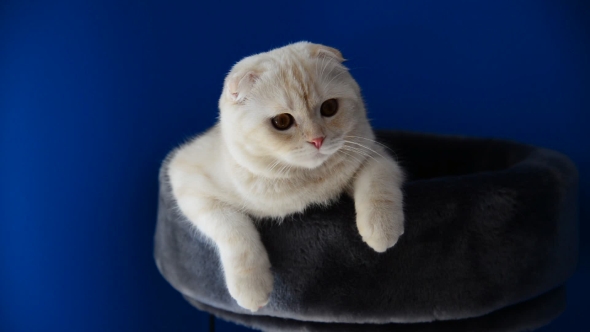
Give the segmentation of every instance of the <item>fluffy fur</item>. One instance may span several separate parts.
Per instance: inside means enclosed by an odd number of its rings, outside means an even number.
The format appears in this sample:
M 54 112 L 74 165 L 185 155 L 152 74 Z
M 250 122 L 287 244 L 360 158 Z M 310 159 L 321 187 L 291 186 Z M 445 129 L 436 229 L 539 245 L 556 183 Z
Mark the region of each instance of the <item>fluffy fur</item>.
M 358 231 L 367 245 L 377 252 L 384 252 L 395 244 L 404 231 L 404 219 L 401 188 L 403 176 L 398 164 L 378 145 L 368 121 L 358 85 L 344 66 L 340 51 L 322 45 L 300 42 L 243 59 L 235 65 L 227 76 L 219 102 L 220 122 L 207 132 L 178 149 L 170 162 L 168 174 L 173 193 L 181 212 L 204 234 L 217 245 L 228 291 L 241 307 L 254 311 L 267 304 L 273 285 L 270 260 L 252 218 L 281 218 L 302 211 L 312 205 L 327 205 L 346 191 L 354 198 Z M 272 124 L 273 117 L 287 113 L 294 119 L 294 125 L 286 130 L 277 130 Z M 321 104 L 328 99 L 337 99 L 338 111 L 334 116 L 321 116 Z M 319 138 L 324 140 L 320 147 L 310 143 Z

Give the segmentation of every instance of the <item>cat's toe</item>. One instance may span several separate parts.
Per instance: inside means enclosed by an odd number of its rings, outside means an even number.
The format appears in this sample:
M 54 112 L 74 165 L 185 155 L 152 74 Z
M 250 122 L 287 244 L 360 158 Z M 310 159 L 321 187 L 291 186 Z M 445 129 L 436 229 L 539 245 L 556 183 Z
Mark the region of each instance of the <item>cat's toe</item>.
M 386 250 L 394 245 L 396 241 L 391 241 L 385 237 L 371 237 L 367 238 L 363 238 L 363 241 L 370 247 L 375 251 L 381 253 L 386 251 Z
M 269 301 L 273 286 L 273 277 L 270 270 L 266 269 L 239 276 L 235 275 L 228 279 L 228 287 L 230 294 L 240 306 L 253 312 L 255 312 L 266 305 Z
M 397 242 L 401 234 L 397 235 L 374 236 L 367 238 L 362 239 L 375 251 L 381 253 L 394 246 Z
M 404 232 L 404 221 L 403 213 L 383 213 L 379 214 L 373 214 L 364 218 L 357 219 L 357 225 L 360 234 L 364 242 L 375 251 L 381 253 L 394 246 L 397 242 L 399 238 Z

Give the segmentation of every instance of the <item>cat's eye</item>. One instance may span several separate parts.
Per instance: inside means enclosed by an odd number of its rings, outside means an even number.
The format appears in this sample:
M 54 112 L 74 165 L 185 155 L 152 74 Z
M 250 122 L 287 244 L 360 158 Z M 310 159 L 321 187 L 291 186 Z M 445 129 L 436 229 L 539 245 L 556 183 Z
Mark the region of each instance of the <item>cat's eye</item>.
M 321 115 L 325 117 L 330 117 L 336 114 L 338 110 L 338 101 L 335 99 L 328 99 L 322 103 L 320 110 Z
M 286 130 L 290 128 L 294 123 L 294 119 L 293 118 L 290 114 L 286 113 L 282 113 L 272 118 L 271 121 L 272 125 L 278 130 Z

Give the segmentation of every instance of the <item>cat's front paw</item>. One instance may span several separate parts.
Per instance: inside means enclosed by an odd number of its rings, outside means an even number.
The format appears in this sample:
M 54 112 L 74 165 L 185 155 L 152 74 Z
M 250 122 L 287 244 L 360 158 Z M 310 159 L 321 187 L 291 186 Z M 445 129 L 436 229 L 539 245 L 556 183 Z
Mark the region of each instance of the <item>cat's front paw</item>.
M 273 277 L 269 268 L 254 268 L 242 273 L 233 273 L 228 276 L 227 284 L 230 295 L 235 299 L 240 306 L 253 312 L 257 311 L 268 303 L 273 286 Z
M 364 242 L 377 252 L 384 252 L 389 248 L 394 246 L 397 242 L 399 238 L 404 232 L 404 215 L 403 210 L 397 209 L 391 204 L 371 204 L 371 209 L 361 209 L 361 211 L 357 211 L 357 226 L 360 234 Z

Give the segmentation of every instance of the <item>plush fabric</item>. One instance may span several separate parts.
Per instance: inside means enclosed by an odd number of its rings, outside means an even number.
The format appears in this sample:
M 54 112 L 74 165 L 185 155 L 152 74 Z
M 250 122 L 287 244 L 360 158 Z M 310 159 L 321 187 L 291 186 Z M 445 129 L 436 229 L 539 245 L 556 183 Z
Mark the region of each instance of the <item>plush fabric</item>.
M 506 332 L 529 331 L 539 328 L 549 323 L 565 310 L 566 304 L 566 293 L 565 286 L 561 286 L 530 300 L 506 307 L 485 315 L 473 318 L 440 321 L 425 323 L 415 323 L 403 324 L 399 323 L 369 324 L 334 323 L 310 322 L 266 316 L 257 316 L 230 312 L 205 305 L 191 298 L 186 298 L 190 303 L 201 310 L 209 312 L 222 319 L 243 325 L 252 328 L 270 332 L 384 332 L 388 331 L 395 332 Z
M 343 195 L 339 201 L 328 208 L 312 207 L 304 213 L 290 216 L 281 225 L 263 220 L 257 225 L 271 260 L 275 283 L 269 304 L 254 314 L 238 306 L 227 291 L 215 247 L 191 225 L 176 207 L 166 176 L 167 160 L 163 164 L 160 175 L 159 212 L 155 240 L 155 257 L 158 268 L 171 285 L 198 307 L 234 321 L 272 330 L 266 324 L 271 317 L 287 319 L 290 330 L 297 322 L 344 323 L 413 323 L 476 317 L 535 298 L 562 285 L 575 270 L 578 251 L 578 207 L 577 192 L 578 176 L 575 165 L 566 157 L 554 151 L 507 141 L 384 131 L 378 133 L 379 141 L 388 146 L 407 172 L 408 180 L 404 186 L 406 223 L 405 233 L 394 247 L 381 254 L 372 251 L 361 239 L 356 228 L 353 199 Z

